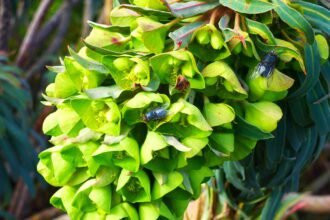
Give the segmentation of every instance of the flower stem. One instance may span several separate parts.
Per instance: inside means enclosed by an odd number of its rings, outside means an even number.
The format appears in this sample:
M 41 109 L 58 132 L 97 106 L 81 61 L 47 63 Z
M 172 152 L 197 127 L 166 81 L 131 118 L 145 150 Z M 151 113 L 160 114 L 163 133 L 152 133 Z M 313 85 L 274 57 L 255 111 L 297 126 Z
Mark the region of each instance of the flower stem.
M 177 18 L 175 19 L 170 22 L 165 24 L 164 26 L 168 27 L 169 28 L 173 27 L 173 26 L 181 21 L 181 18 Z

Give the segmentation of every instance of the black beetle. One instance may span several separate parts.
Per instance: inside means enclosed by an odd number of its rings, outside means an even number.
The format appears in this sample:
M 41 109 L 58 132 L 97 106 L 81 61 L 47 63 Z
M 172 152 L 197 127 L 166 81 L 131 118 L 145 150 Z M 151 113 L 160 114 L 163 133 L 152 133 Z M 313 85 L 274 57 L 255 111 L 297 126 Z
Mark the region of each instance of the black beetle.
M 161 107 L 157 108 L 156 108 L 152 110 L 151 110 L 143 115 L 143 120 L 146 122 L 160 120 L 166 117 L 167 113 L 167 110 Z

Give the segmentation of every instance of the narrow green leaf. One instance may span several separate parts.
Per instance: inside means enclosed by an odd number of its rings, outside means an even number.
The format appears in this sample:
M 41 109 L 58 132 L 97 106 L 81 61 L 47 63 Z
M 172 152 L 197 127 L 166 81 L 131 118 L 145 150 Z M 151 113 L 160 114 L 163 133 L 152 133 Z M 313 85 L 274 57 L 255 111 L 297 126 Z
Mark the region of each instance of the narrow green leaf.
M 159 19 L 165 21 L 163 20 L 168 20 L 172 18 L 174 18 L 173 17 L 172 13 L 166 11 L 151 9 L 152 8 L 147 8 L 134 5 L 124 4 L 123 4 L 119 7 L 122 8 L 126 8 L 130 9 L 147 16 L 155 16 L 159 18 Z
M 318 82 L 320 74 L 320 56 L 318 51 L 317 44 L 315 41 L 312 45 L 308 44 L 306 45 L 304 49 L 305 53 L 305 57 L 306 69 L 307 74 L 303 82 L 297 90 L 291 93 L 291 94 L 288 98 L 292 99 L 293 98 L 299 98 L 301 97 L 310 91 L 315 85 Z
M 263 23 L 246 18 L 245 18 L 248 29 L 248 32 L 251 34 L 255 34 L 261 36 L 265 41 L 266 39 L 266 43 L 269 44 L 275 45 L 276 43 L 275 38 L 273 35 L 273 34 L 268 27 L 268 26 Z
M 154 0 L 150 1 L 140 0 L 130 0 L 130 3 L 141 7 L 153 9 L 158 10 L 166 11 L 167 9 L 163 0 Z
M 188 152 L 192 149 L 184 145 L 180 142 L 173 136 L 163 136 L 165 139 L 166 143 L 172 146 L 177 150 L 183 152 Z
M 267 2 L 260 0 L 219 0 L 220 3 L 225 6 L 232 9 L 233 10 L 241 13 L 252 14 L 257 14 L 266 12 L 272 10 L 274 7 L 274 5 L 268 2 Z
M 277 210 L 280 206 L 281 200 L 284 193 L 282 188 L 276 188 L 270 195 L 270 197 L 268 198 L 264 208 L 263 209 L 261 215 L 261 220 L 263 220 L 274 219 Z
M 118 32 L 120 33 L 129 35 L 130 33 L 130 29 L 129 27 L 125 27 L 112 25 L 106 25 L 98 23 L 91 21 L 87 21 L 87 22 L 92 28 L 96 28 L 104 30 L 111 32 Z
M 57 73 L 60 73 L 65 71 L 65 67 L 63 66 L 46 66 L 49 71 Z
M 110 73 L 109 69 L 108 69 L 102 64 L 95 61 L 89 60 L 88 60 L 84 58 L 79 55 L 69 47 L 70 48 L 68 48 L 71 55 L 77 62 L 85 68 L 92 71 L 95 71 L 106 74 Z
M 112 85 L 114 86 L 104 87 L 98 87 L 93 89 L 89 89 L 85 91 L 85 92 L 89 98 L 94 100 L 97 99 L 109 98 L 110 97 L 116 99 L 125 91 L 118 86 L 116 85 Z
M 202 1 L 198 1 L 178 2 L 171 4 L 169 0 L 164 0 L 167 4 L 173 15 L 180 18 L 190 17 L 204 13 L 220 5 L 218 1 L 207 1 L 209 2 Z
M 292 6 L 297 7 L 297 8 L 311 24 L 314 27 L 321 30 L 329 36 L 330 34 L 330 25 L 329 27 L 330 19 L 330 10 L 318 4 L 299 0 L 300 1 L 295 0 L 297 1 L 291 2 Z
M 143 56 L 146 54 L 142 53 L 136 52 L 133 50 L 131 50 L 117 51 L 110 48 L 102 48 L 91 44 L 84 40 L 83 39 L 83 44 L 84 42 L 85 46 L 94 51 L 98 53 L 103 55 L 107 55 L 117 57 L 126 57 L 139 56 Z
M 282 0 L 272 0 L 275 6 L 274 10 L 276 11 L 276 12 L 280 17 L 282 21 L 286 23 L 291 27 L 299 32 L 303 32 L 306 38 L 306 39 L 309 44 L 313 44 L 314 40 L 314 32 L 311 25 L 310 24 L 298 11 L 289 6 Z
M 307 93 L 307 97 L 308 105 L 311 115 L 312 118 L 315 123 L 316 126 L 321 135 L 329 134 L 330 130 L 330 106 L 328 100 L 318 103 L 317 102 L 320 98 L 324 97 L 327 95 L 320 82 L 319 81 L 315 84 L 314 88 Z
M 202 22 L 199 21 L 197 22 L 190 23 L 178 29 L 173 32 L 169 33 L 169 36 L 174 42 L 175 49 L 185 48 L 189 44 L 191 39 L 194 32 L 203 25 L 206 23 Z

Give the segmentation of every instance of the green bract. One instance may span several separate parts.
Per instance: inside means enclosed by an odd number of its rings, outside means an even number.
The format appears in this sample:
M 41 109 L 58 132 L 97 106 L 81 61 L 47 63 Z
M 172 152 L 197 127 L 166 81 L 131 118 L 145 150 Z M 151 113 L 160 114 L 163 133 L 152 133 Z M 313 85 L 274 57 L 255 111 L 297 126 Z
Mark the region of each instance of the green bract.
M 318 83 L 311 75 L 320 73 L 318 65 L 306 61 L 307 57 L 318 57 L 325 65 L 329 56 L 326 37 L 319 33 L 316 37 L 305 19 L 302 26 L 297 25 L 298 20 L 303 18 L 300 13 L 281 0 L 227 1 L 187 1 L 129 0 L 130 4 L 118 4 L 122 1 L 114 1 L 115 6 L 111 13 L 111 26 L 88 22 L 93 29 L 84 42 L 84 46 L 77 53 L 70 49 L 71 56 L 63 58 L 62 67 L 57 67 L 57 75 L 54 83 L 48 86 L 45 93 L 46 104 L 56 106 L 57 110 L 46 118 L 43 127 L 44 134 L 52 136 L 51 141 L 55 146 L 41 153 L 38 170 L 51 185 L 62 187 L 51 198 L 52 205 L 67 212 L 71 219 L 131 219 L 135 220 L 164 219 L 181 219 L 189 202 L 199 197 L 202 185 L 214 175 L 212 169 L 220 169 L 222 173 L 218 178 L 235 186 L 238 199 L 246 199 L 252 207 L 268 195 L 268 184 L 254 195 L 251 190 L 260 184 L 257 177 L 249 172 L 258 161 L 253 161 L 238 169 L 238 163 L 243 163 L 255 153 L 256 160 L 267 149 L 267 163 L 274 159 L 270 155 L 285 144 L 283 131 L 289 130 L 301 122 L 287 122 L 288 105 L 295 110 L 292 117 L 304 118 L 303 112 L 299 111 L 299 106 L 307 106 L 306 102 L 294 98 L 306 96 L 309 103 L 314 103 L 326 93 L 322 89 L 306 95 L 309 87 Z M 313 106 L 309 109 L 313 114 L 312 119 L 323 121 L 318 114 L 325 117 L 320 106 Z M 272 33 L 274 25 L 283 25 L 283 32 Z M 300 42 L 293 42 L 296 38 L 290 31 L 297 31 Z M 228 200 L 225 186 L 219 192 Z M 302 124 L 307 125 L 314 124 L 307 118 Z M 309 78 L 302 84 L 304 71 Z M 274 172 L 270 166 L 262 164 L 257 169 L 266 167 Z M 292 86 L 299 88 L 290 94 Z M 284 98 L 295 100 L 288 104 Z M 294 157 L 287 157 L 287 163 L 291 161 Z M 254 178 L 247 183 L 244 178 Z M 317 129 L 329 126 L 325 123 Z M 272 53 L 275 59 L 267 58 Z M 251 189 L 244 187 L 252 183 Z M 284 26 L 280 19 L 289 24 Z M 302 48 L 305 42 L 311 43 Z M 294 171 L 299 173 L 301 167 Z

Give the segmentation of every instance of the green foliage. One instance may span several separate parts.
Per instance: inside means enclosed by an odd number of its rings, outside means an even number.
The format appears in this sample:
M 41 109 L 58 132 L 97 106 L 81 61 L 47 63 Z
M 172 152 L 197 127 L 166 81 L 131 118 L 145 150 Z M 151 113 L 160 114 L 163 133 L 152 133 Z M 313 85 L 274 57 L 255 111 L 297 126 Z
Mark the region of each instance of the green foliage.
M 19 80 L 20 70 L 16 67 L 0 63 L 0 158 L 1 156 L 0 171 L 1 184 L 0 195 L 1 201 L 0 206 L 6 206 L 10 200 L 12 193 L 12 182 L 16 182 L 21 178 L 27 186 L 31 195 L 35 195 L 35 188 L 34 184 L 35 174 L 34 170 L 37 162 L 37 154 L 31 143 L 31 136 L 35 135 L 32 129 L 30 119 L 26 116 L 31 114 L 31 98 L 29 94 L 29 90 L 25 88 L 23 83 Z
M 292 4 L 280 0 L 266 1 L 202 1 L 176 2 L 152 0 L 148 1 L 129 1 L 133 5 L 126 4 L 118 5 L 111 13 L 112 26 L 90 23 L 93 29 L 78 52 L 69 49 L 71 56 L 64 57 L 62 66 L 52 68 L 57 74 L 55 82 L 47 87 L 45 97 L 47 104 L 56 106 L 57 110 L 46 118 L 43 129 L 45 133 L 52 136 L 51 141 L 55 146 L 41 153 L 38 170 L 50 184 L 61 187 L 50 200 L 54 206 L 67 212 L 72 219 L 181 219 L 189 202 L 199 197 L 202 183 L 206 182 L 213 174 L 212 169 L 217 169 L 220 201 L 228 203 L 234 210 L 240 208 L 238 215 L 272 219 L 275 214 L 284 193 L 297 189 L 300 172 L 306 164 L 318 155 L 329 132 L 330 109 L 328 100 L 323 98 L 329 93 L 329 67 L 327 53 L 318 49 L 320 42 L 327 43 L 325 39 L 314 36 L 313 24 Z

